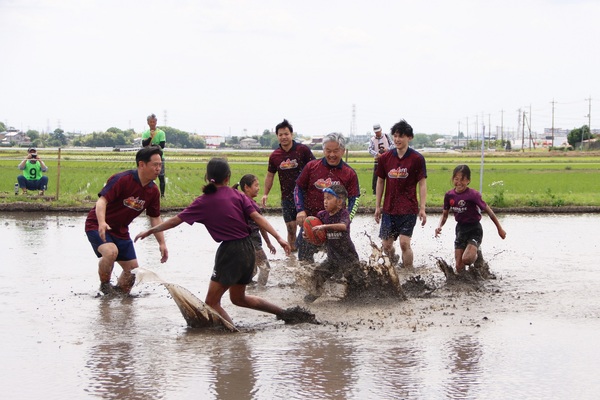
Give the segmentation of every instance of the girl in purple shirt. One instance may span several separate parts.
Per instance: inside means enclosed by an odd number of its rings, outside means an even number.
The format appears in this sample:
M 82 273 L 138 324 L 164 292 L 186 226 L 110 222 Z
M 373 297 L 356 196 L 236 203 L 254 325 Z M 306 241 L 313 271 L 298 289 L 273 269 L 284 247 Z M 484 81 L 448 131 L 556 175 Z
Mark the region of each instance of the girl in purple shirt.
M 231 302 L 236 305 L 274 314 L 288 323 L 286 310 L 259 297 L 246 295 L 246 285 L 251 282 L 255 261 L 255 251 L 250 236 L 251 231 L 247 222 L 250 218 L 261 228 L 265 230 L 275 238 L 289 256 L 290 250 L 289 243 L 282 239 L 272 226 L 256 209 L 252 200 L 239 191 L 229 187 L 231 171 L 227 161 L 221 158 L 212 158 L 207 165 L 206 179 L 209 183 L 203 187 L 203 193 L 178 215 L 136 236 L 135 240 L 142 239 L 152 234 L 173 228 L 185 222 L 191 225 L 196 222 L 203 223 L 214 240 L 221 243 L 215 257 L 215 263 L 205 302 L 233 325 L 232 320 L 220 303 L 224 293 L 229 290 Z
M 483 237 L 483 232 L 481 224 L 481 212 L 485 211 L 494 223 L 501 238 L 505 240 L 506 234 L 494 212 L 483 200 L 479 192 L 468 187 L 471 177 L 470 168 L 466 165 L 458 165 L 453 172 L 452 181 L 454 188 L 446 193 L 444 199 L 443 213 L 438 226 L 434 231 L 437 238 L 441 233 L 450 211 L 454 214 L 457 224 L 455 229 L 456 237 L 454 244 L 455 250 L 456 272 L 461 273 L 465 271 L 467 265 L 471 265 L 477 260 L 479 247 Z

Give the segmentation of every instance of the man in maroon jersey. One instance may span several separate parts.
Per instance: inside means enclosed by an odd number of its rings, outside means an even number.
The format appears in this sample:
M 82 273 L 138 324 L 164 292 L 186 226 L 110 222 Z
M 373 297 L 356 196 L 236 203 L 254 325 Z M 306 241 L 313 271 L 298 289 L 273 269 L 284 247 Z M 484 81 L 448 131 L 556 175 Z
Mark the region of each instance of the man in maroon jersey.
M 159 175 L 162 165 L 161 157 L 163 151 L 157 146 L 149 146 L 139 150 L 136 155 L 137 169 L 118 173 L 110 177 L 102 190 L 98 194 L 99 198 L 95 207 L 89 213 L 85 223 L 85 230 L 89 241 L 95 253 L 99 259 L 98 271 L 101 283 L 100 290 L 105 294 L 113 294 L 118 292 L 129 293 L 136 278 L 130 271 L 138 267 L 137 257 L 129 232 L 129 224 L 145 210 L 150 219 L 151 226 L 159 225 L 162 221 L 160 214 L 160 191 L 154 181 Z M 163 233 L 154 234 L 159 244 L 162 264 L 168 260 L 168 252 Z M 115 261 L 122 267 L 122 272 L 118 279 L 116 287 L 111 285 L 110 281 Z
M 413 252 L 411 246 L 411 239 L 418 216 L 423 227 L 426 222 L 426 197 L 427 191 L 426 180 L 427 176 L 425 159 L 421 154 L 409 147 L 409 143 L 414 137 L 412 128 L 405 120 L 401 120 L 392 127 L 391 131 L 396 148 L 384 153 L 379 159 L 377 171 L 378 179 L 376 189 L 375 219 L 378 224 L 381 220 L 380 233 L 383 249 L 393 263 L 397 263 L 399 258 L 394 249 L 394 242 L 399 237 L 400 247 L 402 254 L 402 266 L 409 269 L 413 267 Z M 381 202 L 385 187 L 385 196 L 382 210 Z M 417 201 L 417 185 L 419 194 L 419 201 Z
M 358 176 L 352 168 L 342 160 L 345 150 L 345 137 L 339 133 L 330 133 L 323 138 L 323 147 L 324 157 L 310 162 L 305 167 L 297 180 L 294 195 L 297 213 L 297 223 L 301 227 L 307 216 L 316 216 L 318 212 L 324 209 L 324 198 L 323 189 L 336 184 L 344 186 L 348 193 L 348 202 L 347 207 L 352 217 L 358 204 L 357 200 L 360 195 Z M 298 239 L 298 260 L 314 262 L 314 254 L 319 249 L 302 239 L 302 227 Z
M 265 178 L 264 189 L 264 194 L 262 198 L 262 206 L 266 208 L 267 198 L 273 184 L 275 173 L 279 173 L 279 180 L 281 188 L 281 204 L 283 215 L 287 230 L 287 241 L 292 247 L 292 251 L 296 251 L 295 242 L 297 228 L 296 219 L 296 209 L 294 201 L 294 189 L 296 180 L 307 163 L 315 158 L 309 147 L 293 140 L 293 126 L 285 119 L 277 125 L 275 131 L 280 144 L 278 148 L 269 156 L 268 171 Z

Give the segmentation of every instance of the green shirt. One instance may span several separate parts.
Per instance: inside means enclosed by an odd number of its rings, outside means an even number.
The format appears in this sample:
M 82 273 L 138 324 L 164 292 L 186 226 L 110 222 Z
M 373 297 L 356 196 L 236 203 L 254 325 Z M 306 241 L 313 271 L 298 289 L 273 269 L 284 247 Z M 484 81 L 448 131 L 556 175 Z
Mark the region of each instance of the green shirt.
M 38 160 L 34 163 L 30 162 L 32 161 L 27 161 L 23 170 L 23 174 L 27 180 L 37 180 L 41 179 L 42 175 L 42 169 L 41 164 Z
M 165 132 L 159 129 L 156 129 L 156 132 L 154 137 L 151 141 L 150 145 L 160 145 L 161 142 L 166 142 L 166 136 Z M 146 131 L 142 133 L 142 141 L 151 137 L 151 133 L 150 130 L 146 130 Z

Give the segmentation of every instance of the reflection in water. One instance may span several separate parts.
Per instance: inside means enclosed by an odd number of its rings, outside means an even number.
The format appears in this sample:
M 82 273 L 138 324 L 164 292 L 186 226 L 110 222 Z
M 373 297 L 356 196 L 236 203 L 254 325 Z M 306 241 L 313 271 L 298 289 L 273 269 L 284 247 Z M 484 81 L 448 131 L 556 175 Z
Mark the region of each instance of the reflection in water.
M 157 364 L 147 359 L 149 349 L 137 342 L 132 334 L 137 331 L 135 324 L 135 305 L 132 298 L 115 299 L 98 298 L 99 317 L 94 329 L 96 344 L 90 347 L 86 366 L 90 373 L 87 392 L 111 399 L 140 399 L 159 398 L 156 381 L 161 382 L 163 374 L 155 369 Z
M 500 278 L 493 284 L 499 291 L 485 291 L 475 296 L 456 295 L 388 304 L 374 302 L 357 308 L 335 301 L 318 301 L 311 306 L 325 325 L 288 326 L 267 315 L 224 304 L 243 328 L 239 334 L 208 330 L 189 330 L 167 291 L 162 286 L 138 288 L 139 297 L 122 299 L 97 298 L 97 261 L 82 230 L 86 214 L 76 215 L 0 213 L 0 343 L 4 343 L 0 373 L 3 398 L 205 399 L 278 398 L 290 399 L 503 398 L 596 398 L 600 387 L 596 377 L 600 364 L 600 348 L 595 345 L 600 323 L 600 277 L 597 260 L 599 245 L 596 241 L 581 242 L 581 232 L 592 232 L 600 223 L 600 216 L 500 216 L 509 236 L 505 242 L 489 234 L 484 250 Z M 149 240 L 136 247 L 141 264 L 202 294 L 207 286 L 216 247 L 204 229 L 197 228 L 191 238 L 188 230 L 169 231 L 170 261 L 162 266 L 157 260 L 156 241 Z M 279 252 L 264 296 L 287 306 L 300 302 L 305 293 L 295 287 Z M 415 231 L 417 266 L 431 264 L 431 253 L 451 260 L 453 234 L 434 241 L 432 225 Z M 360 250 L 363 231 L 375 231 L 371 216 L 355 217 L 357 246 Z M 281 216 L 267 216 L 279 232 L 286 231 Z M 147 221 L 141 218 L 132 224 L 132 233 L 147 229 Z M 32 384 L 32 377 L 53 385 Z M 376 322 L 363 324 L 358 321 L 362 317 Z M 486 218 L 484 230 L 494 232 Z M 440 275 L 436 269 L 427 272 Z
M 482 351 L 477 338 L 471 335 L 462 335 L 464 336 L 450 337 L 443 347 L 443 351 L 447 353 L 445 357 L 448 363 L 448 370 L 451 374 L 447 379 L 445 395 L 449 398 L 476 398 L 477 396 L 471 392 L 481 382 L 481 377 L 482 373 L 480 364 L 480 360 Z

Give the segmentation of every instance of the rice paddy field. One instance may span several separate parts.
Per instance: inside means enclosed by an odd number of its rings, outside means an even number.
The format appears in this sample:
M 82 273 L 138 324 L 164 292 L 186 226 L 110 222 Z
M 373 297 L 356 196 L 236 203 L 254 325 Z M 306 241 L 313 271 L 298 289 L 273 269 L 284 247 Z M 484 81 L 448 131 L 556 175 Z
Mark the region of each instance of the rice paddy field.
M 483 157 L 483 178 L 480 183 L 482 158 L 480 153 L 423 153 L 427 162 L 428 207 L 441 207 L 444 193 L 451 188 L 451 173 L 457 164 L 466 164 L 471 167 L 472 175 L 471 187 L 482 191 L 484 199 L 495 209 L 522 207 L 547 207 L 600 206 L 600 154 L 587 152 L 551 153 L 546 150 L 504 153 L 492 152 Z M 20 172 L 16 166 L 25 156 L 25 149 L 1 149 L 0 155 L 0 203 L 43 203 L 58 207 L 79 207 L 93 204 L 99 191 L 110 175 L 123 170 L 135 168 L 135 152 L 88 149 L 39 149 L 38 153 L 48 167 L 49 186 L 44 198 L 33 194 L 25 196 L 14 194 L 14 185 Z M 166 197 L 162 202 L 163 208 L 183 208 L 200 194 L 204 181 L 205 165 L 213 157 L 226 157 L 230 163 L 232 170 L 232 185 L 244 174 L 250 173 L 258 176 L 262 186 L 267 169 L 268 157 L 271 151 L 217 150 L 188 150 L 169 149 L 165 152 L 167 185 Z M 352 151 L 347 153 L 345 159 L 356 171 L 359 177 L 362 194 L 359 206 L 367 208 L 374 206 L 375 199 L 371 192 L 371 184 L 373 165 L 372 159 L 366 151 Z M 276 180 L 269 196 L 268 207 L 279 207 L 279 186 Z M 315 157 L 322 157 L 321 151 L 315 151 Z

